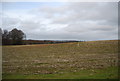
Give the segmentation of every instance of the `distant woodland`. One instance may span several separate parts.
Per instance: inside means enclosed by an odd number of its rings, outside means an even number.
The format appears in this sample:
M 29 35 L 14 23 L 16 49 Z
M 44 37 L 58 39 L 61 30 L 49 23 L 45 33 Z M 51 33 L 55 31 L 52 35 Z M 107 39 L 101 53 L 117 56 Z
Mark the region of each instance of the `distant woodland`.
M 0 29 L 0 34 L 2 38 L 2 45 L 22 45 L 23 43 L 24 38 L 26 38 L 26 37 L 23 31 L 19 30 L 15 28 L 15 29 L 10 30 L 12 31 L 4 30 Z
M 26 35 L 22 30 L 18 30 L 17 28 L 12 29 L 11 31 L 6 30 L 2 30 L 0 27 L 0 34 L 2 42 L 2 45 L 21 45 L 34 44 L 51 44 L 62 43 L 75 42 L 81 42 L 83 41 L 69 40 L 26 40 Z

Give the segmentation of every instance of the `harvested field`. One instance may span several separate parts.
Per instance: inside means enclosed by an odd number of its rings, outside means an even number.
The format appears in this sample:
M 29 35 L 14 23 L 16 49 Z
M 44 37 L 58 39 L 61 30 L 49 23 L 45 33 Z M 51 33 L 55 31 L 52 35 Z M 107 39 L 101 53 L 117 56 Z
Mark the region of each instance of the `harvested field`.
M 3 79 L 10 79 L 10 78 L 14 79 L 18 78 L 27 79 L 71 79 L 83 79 L 85 78 L 90 79 L 88 78 L 97 79 L 95 78 L 99 79 L 104 78 L 104 79 L 109 78 L 114 79 L 112 78 L 117 78 L 117 74 L 118 54 L 118 41 L 116 40 L 112 40 L 108 41 L 93 41 L 85 42 L 73 43 L 53 44 L 47 44 L 29 45 L 25 45 L 7 46 L 3 46 Z

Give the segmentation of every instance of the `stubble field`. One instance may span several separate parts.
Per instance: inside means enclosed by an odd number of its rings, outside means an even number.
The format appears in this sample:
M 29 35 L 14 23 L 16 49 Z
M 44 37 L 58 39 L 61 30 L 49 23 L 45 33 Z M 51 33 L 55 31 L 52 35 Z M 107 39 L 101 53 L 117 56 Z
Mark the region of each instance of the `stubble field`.
M 2 52 L 3 64 L 2 66 L 3 70 L 3 79 L 109 79 L 107 78 L 112 79 L 118 78 L 118 53 L 118 41 L 116 40 L 111 40 L 107 41 L 93 41 L 85 42 L 73 43 L 53 44 L 49 44 L 29 45 L 24 45 L 8 46 L 4 46 L 2 47 L 3 53 Z

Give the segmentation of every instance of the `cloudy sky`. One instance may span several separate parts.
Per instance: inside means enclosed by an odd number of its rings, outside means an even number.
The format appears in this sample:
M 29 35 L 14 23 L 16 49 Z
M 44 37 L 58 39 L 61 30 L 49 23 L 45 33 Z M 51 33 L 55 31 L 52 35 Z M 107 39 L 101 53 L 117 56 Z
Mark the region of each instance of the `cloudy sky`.
M 0 5 L 2 4 L 2 12 L 0 12 L 0 15 L 2 15 L 2 27 L 1 25 L 2 29 L 12 30 L 13 28 L 17 28 L 23 31 L 27 35 L 27 39 L 31 39 L 50 40 L 106 40 L 117 39 L 118 37 L 118 3 L 116 2 L 6 2 L 2 3 L 1 2 Z

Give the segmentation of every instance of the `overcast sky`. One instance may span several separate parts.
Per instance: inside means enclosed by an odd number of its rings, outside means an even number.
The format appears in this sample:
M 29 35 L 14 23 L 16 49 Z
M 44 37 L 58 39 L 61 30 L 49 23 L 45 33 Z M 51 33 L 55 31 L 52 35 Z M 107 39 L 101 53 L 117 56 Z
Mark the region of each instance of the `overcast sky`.
M 27 39 L 53 40 L 106 40 L 117 39 L 118 37 L 118 3 L 116 2 L 8 2 L 10 3 L 0 3 L 0 5 L 2 4 L 2 12 L 0 12 L 0 15 L 2 15 L 2 27 L 1 25 L 2 29 L 12 30 L 14 28 L 20 29 L 21 30 L 27 35 Z

